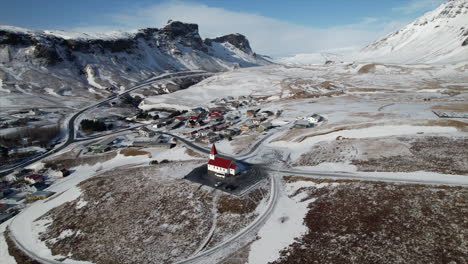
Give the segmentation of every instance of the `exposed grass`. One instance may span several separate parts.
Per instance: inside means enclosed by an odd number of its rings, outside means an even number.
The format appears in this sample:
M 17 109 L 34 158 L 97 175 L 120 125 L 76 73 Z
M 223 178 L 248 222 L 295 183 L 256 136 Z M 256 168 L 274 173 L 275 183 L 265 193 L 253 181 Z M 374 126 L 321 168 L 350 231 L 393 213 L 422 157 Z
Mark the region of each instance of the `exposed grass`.
M 117 156 L 117 152 L 114 151 L 106 153 L 92 156 L 87 156 L 72 158 L 61 159 L 61 158 L 54 159 L 48 160 L 45 162 L 46 166 L 49 165 L 55 165 L 59 168 L 70 168 L 82 165 L 87 165 L 92 166 L 98 163 L 101 163 L 109 160 L 112 159 Z
M 368 64 L 363 66 L 358 70 L 358 74 L 365 74 L 369 73 L 374 72 L 376 68 L 376 64 Z
M 359 170 L 366 171 L 380 171 L 401 172 L 424 171 L 430 171 L 448 174 L 468 175 L 468 163 L 466 157 L 466 152 L 468 148 L 468 138 L 432 137 L 419 137 L 410 142 L 409 151 L 411 155 L 398 155 L 376 158 L 371 158 L 367 160 L 353 160 L 352 164 L 358 166 Z M 377 157 L 379 155 L 373 155 Z
M 119 152 L 125 156 L 137 156 L 150 155 L 150 153 L 146 151 L 144 151 L 134 148 L 125 148 L 127 149 L 123 149 Z
M 376 88 L 351 88 L 346 91 L 351 92 L 381 92 L 392 91 L 388 89 Z
M 41 234 L 40 238 L 44 240 L 53 253 L 68 256 L 74 259 L 91 261 L 95 263 L 169 263 L 188 256 L 198 247 L 208 233 L 212 222 L 212 194 L 187 181 L 162 177 L 160 169 L 167 166 L 197 166 L 192 162 L 181 162 L 177 164 L 130 168 L 123 168 L 106 172 L 82 182 L 79 186 L 82 191 L 82 196 L 78 199 L 55 208 L 42 217 L 53 219 L 52 223 L 47 227 L 47 231 Z M 61 236 L 66 229 L 73 234 L 65 237 Z M 80 202 L 86 201 L 85 206 L 78 206 Z
M 454 127 L 462 131 L 467 132 L 468 132 L 468 123 L 462 121 L 447 119 L 439 119 L 435 120 L 430 120 L 426 122 L 421 123 L 421 125 L 432 126 L 439 126 Z
M 204 155 L 189 148 L 186 148 L 185 153 L 192 157 L 199 158 L 206 158 L 208 157 Z
M 250 213 L 254 211 L 257 205 L 255 202 L 249 199 L 243 199 L 229 195 L 222 195 L 219 200 L 218 203 L 217 208 L 218 212 L 222 214 L 226 213 L 235 214 L 245 214 Z
M 281 257 L 273 263 L 356 263 L 362 264 L 371 263 L 465 263 L 468 258 L 468 251 L 466 211 L 468 207 L 468 189 L 459 187 L 440 187 L 417 185 L 401 185 L 381 183 L 347 182 L 343 183 L 339 180 L 340 184 L 320 188 L 310 187 L 302 188 L 301 192 L 305 192 L 309 199 L 316 199 L 309 206 L 309 210 L 303 220 L 309 231 L 281 252 Z M 301 178 L 291 177 L 288 180 L 297 180 Z

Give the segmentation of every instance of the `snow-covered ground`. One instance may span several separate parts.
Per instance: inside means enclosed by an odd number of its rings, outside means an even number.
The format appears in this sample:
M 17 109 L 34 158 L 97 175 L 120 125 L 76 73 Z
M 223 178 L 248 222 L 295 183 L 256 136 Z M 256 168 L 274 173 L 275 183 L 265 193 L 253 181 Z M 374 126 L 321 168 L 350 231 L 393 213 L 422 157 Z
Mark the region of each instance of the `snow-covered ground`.
M 449 63 L 466 62 L 468 53 L 467 37 L 468 33 L 466 26 L 468 19 L 468 2 L 465 0 L 453 0 L 442 3 L 440 7 L 425 14 L 416 20 L 399 30 L 391 34 L 368 46 L 358 53 L 353 56 L 355 60 L 362 61 L 382 62 L 391 63 L 406 63 L 410 64 L 419 63 Z
M 296 160 L 301 154 L 310 150 L 311 146 L 319 142 L 326 141 L 334 141 L 339 136 L 347 138 L 366 138 L 403 135 L 412 135 L 417 136 L 419 132 L 425 134 L 432 133 L 436 134 L 441 133 L 448 135 L 452 134 L 455 135 L 459 134 L 458 130 L 453 127 L 427 126 L 420 126 L 402 125 L 398 126 L 392 125 L 386 126 L 374 126 L 366 128 L 350 130 L 343 130 L 322 135 L 318 135 L 313 137 L 309 137 L 301 142 L 279 141 L 270 143 L 269 146 L 276 147 L 289 151 L 292 160 Z
M 5 240 L 5 238 L 3 234 L 6 229 L 6 228 L 11 221 L 12 220 L 9 220 L 1 224 L 0 225 L 0 259 L 2 264 L 15 264 L 17 263 L 13 257 L 9 254 L 8 250 L 8 246 Z
M 259 239 L 252 243 L 248 261 L 251 264 L 260 264 L 272 262 L 279 258 L 279 252 L 293 243 L 295 238 L 300 237 L 307 232 L 307 228 L 303 223 L 303 219 L 308 210 L 308 205 L 314 200 L 307 200 L 303 201 L 305 193 L 293 196 L 298 189 L 306 187 L 310 187 L 321 188 L 329 184 L 318 184 L 311 182 L 296 182 L 286 184 L 286 186 L 276 205 L 275 209 L 269 219 L 258 232 Z
M 462 85 L 467 82 L 468 78 L 464 69 L 465 64 L 431 66 L 421 65 L 404 66 L 400 65 L 370 65 L 363 63 L 340 63 L 329 65 L 316 65 L 297 67 L 278 65 L 236 70 L 216 75 L 201 82 L 185 90 L 181 90 L 173 93 L 146 98 L 139 108 L 148 109 L 162 107 L 171 107 L 177 109 L 188 109 L 199 106 L 210 105 L 211 101 L 229 96 L 249 96 L 266 97 L 269 102 L 296 96 L 298 91 L 303 91 L 309 94 L 320 92 L 342 90 L 347 94 L 359 96 L 364 98 L 373 95 L 377 97 L 384 96 L 388 94 L 400 94 L 422 90 L 417 97 L 440 95 L 442 90 L 435 94 L 424 90 L 438 88 L 445 83 L 450 83 L 454 86 Z M 395 101 L 402 99 L 396 96 Z

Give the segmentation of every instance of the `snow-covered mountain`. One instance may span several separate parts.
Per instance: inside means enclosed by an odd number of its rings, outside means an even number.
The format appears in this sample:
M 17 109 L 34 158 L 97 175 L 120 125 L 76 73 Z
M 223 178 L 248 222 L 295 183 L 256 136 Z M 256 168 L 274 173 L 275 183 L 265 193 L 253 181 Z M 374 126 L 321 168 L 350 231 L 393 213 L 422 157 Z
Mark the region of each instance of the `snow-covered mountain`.
M 0 93 L 48 93 L 55 96 L 74 95 L 85 95 L 91 92 L 105 96 L 105 89 L 114 88 L 123 89 L 138 81 L 145 79 L 157 72 L 189 70 L 197 69 L 215 72 L 237 68 L 271 64 L 271 62 L 251 50 L 248 40 L 242 34 L 233 34 L 217 38 L 203 40 L 198 33 L 198 25 L 174 21 L 169 23 L 161 29 L 149 28 L 127 32 L 115 32 L 100 34 L 73 33 L 61 31 L 39 31 L 7 26 L 0 26 Z
M 451 63 L 464 62 L 468 61 L 468 0 L 448 0 L 436 9 L 425 14 L 410 24 L 364 48 L 356 57 L 359 61 L 367 61 L 389 63 L 402 63 L 406 64 L 429 63 Z

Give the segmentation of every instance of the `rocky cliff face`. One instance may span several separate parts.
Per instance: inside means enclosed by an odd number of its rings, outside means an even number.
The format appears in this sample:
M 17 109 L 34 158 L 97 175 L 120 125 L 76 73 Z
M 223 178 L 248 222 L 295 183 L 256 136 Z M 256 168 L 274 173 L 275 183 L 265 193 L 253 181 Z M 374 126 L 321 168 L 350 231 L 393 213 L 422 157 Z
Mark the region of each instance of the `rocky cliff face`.
M 160 29 L 148 28 L 135 31 L 95 35 L 81 34 L 57 31 L 36 31 L 0 25 L 0 71 L 2 78 L 0 93 L 44 92 L 59 96 L 68 95 L 82 95 L 93 93 L 99 96 L 105 96 L 110 90 L 123 89 L 158 72 L 170 71 L 193 70 L 197 69 L 215 72 L 237 68 L 270 64 L 271 62 L 253 53 L 247 39 L 239 34 L 228 35 L 219 38 L 203 40 L 198 33 L 198 25 L 174 21 Z

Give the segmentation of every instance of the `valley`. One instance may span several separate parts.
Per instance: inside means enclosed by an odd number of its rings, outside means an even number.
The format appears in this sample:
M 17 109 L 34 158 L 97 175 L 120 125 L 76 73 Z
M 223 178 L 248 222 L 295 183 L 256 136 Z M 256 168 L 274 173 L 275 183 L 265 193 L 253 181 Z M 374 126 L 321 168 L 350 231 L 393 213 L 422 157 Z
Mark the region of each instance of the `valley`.
M 450 0 L 399 30 L 369 45 L 349 58 L 339 57 L 322 64 L 277 64 L 252 50 L 246 37 L 237 34 L 201 39 L 196 24 L 171 21 L 165 26 L 110 34 L 80 34 L 61 31 L 38 31 L 6 26 L 0 26 L 0 105 L 2 162 L 0 166 L 0 257 L 4 263 L 222 263 L 226 264 L 297 263 L 465 263 L 468 259 L 466 226 L 468 174 L 468 51 L 461 28 L 468 15 L 468 3 L 464 0 Z M 420 50 L 414 47 L 427 40 L 435 40 Z M 452 39 L 442 48 L 435 48 L 444 38 Z

